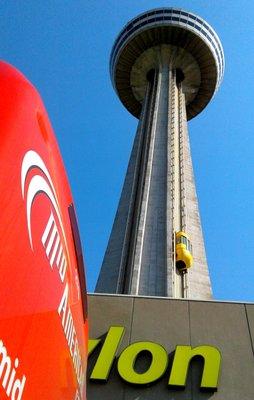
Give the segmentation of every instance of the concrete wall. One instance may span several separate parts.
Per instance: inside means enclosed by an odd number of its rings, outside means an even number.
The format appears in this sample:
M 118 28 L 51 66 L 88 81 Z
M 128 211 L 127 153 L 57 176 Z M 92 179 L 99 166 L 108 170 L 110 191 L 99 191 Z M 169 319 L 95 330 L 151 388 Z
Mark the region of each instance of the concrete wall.
M 133 67 L 136 75 L 146 77 L 147 72 L 152 68 L 156 70 L 153 82 L 148 83 L 144 77 L 147 88 L 141 116 L 120 200 L 95 291 L 99 293 L 126 294 L 146 296 L 162 296 L 174 298 L 212 299 L 210 279 L 207 264 L 192 165 L 186 116 L 185 89 L 177 84 L 175 69 L 171 66 L 188 65 L 188 75 L 192 69 L 189 79 L 193 82 L 193 73 L 198 67 L 188 53 L 174 46 L 160 45 L 148 50 L 142 54 Z M 184 277 L 180 274 L 175 265 L 175 252 L 173 240 L 177 231 L 185 231 L 190 237 L 193 249 L 194 265 Z
M 161 298 L 148 298 L 112 295 L 89 295 L 90 338 L 98 338 L 106 334 L 111 325 L 121 325 L 125 327 L 126 331 L 117 355 L 128 345 L 137 341 L 151 341 L 156 342 L 164 346 L 170 355 L 177 345 L 189 345 L 193 346 L 206 345 L 216 346 L 222 354 L 222 364 L 218 392 L 200 392 L 199 385 L 202 369 L 198 361 L 193 361 L 189 372 L 187 385 L 185 389 L 180 391 L 169 389 L 167 383 L 170 371 L 170 367 L 160 381 L 148 387 L 142 387 L 132 386 L 122 381 L 118 374 L 115 361 L 107 383 L 103 384 L 89 381 L 90 375 L 99 353 L 99 348 L 91 355 L 88 365 L 88 400 L 184 400 L 199 400 L 203 399 L 226 400 L 254 400 L 254 359 L 253 355 L 254 337 L 254 304 L 224 303 L 226 302 L 174 300 Z

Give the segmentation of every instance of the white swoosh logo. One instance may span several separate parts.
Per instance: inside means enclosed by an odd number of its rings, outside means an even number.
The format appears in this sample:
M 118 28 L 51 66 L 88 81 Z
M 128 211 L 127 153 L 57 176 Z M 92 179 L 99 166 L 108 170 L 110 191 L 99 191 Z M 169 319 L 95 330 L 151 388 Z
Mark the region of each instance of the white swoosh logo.
M 47 180 L 40 175 L 34 175 L 29 183 L 27 191 L 26 200 L 26 208 L 27 222 L 30 244 L 33 251 L 33 245 L 31 223 L 31 212 L 33 201 L 38 193 L 45 193 L 50 200 L 53 207 L 57 215 L 59 221 L 67 252 L 68 253 L 67 241 L 60 212 L 60 208 L 58 200 L 54 186 L 49 172 L 44 162 L 38 154 L 34 150 L 29 150 L 25 155 L 22 162 L 21 173 L 21 185 L 23 200 L 25 197 L 25 185 L 28 172 L 33 168 L 39 168 L 43 172 L 47 179 Z M 69 253 L 68 256 L 69 259 Z

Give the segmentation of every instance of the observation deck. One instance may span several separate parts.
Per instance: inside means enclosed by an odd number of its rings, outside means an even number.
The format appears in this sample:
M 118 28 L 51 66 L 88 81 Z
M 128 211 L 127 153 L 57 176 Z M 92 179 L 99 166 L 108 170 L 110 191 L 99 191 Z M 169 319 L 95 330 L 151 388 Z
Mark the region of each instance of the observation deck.
M 131 114 L 139 119 L 147 85 L 147 75 L 150 70 L 160 68 L 161 62 L 158 52 L 164 51 L 170 55 L 168 59 L 172 68 L 181 70 L 183 74 L 182 86 L 186 102 L 187 119 L 189 120 L 201 112 L 212 98 L 220 85 L 223 77 L 225 63 L 223 50 L 220 40 L 211 26 L 201 18 L 194 14 L 177 8 L 159 8 L 141 14 L 127 23 L 118 36 L 112 50 L 110 60 L 110 73 L 113 86 L 121 101 Z

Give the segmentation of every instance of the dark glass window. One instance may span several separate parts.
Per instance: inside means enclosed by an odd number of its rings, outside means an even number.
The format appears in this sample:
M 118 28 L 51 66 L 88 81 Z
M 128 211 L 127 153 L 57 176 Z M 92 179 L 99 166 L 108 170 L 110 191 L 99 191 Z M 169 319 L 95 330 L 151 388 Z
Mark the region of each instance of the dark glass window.
M 213 32 L 210 27 L 207 26 L 207 29 L 211 34 L 213 37 Z
M 77 222 L 76 216 L 73 204 L 71 204 L 68 208 L 69 217 L 70 221 L 73 238 L 74 245 L 76 256 L 77 263 L 77 267 L 81 292 L 81 296 L 83 312 L 84 320 L 86 319 L 87 315 L 87 311 L 86 282 L 83 257 L 82 250 L 82 249 Z
M 180 243 L 182 243 L 186 245 L 187 243 L 187 241 L 186 237 L 182 236 L 180 236 Z
M 132 34 L 135 30 L 144 26 L 148 23 L 152 23 L 158 21 L 180 21 L 194 27 L 208 38 L 209 42 L 211 43 L 218 58 L 218 63 L 220 68 L 222 69 L 223 57 L 223 52 L 219 41 L 209 26 L 200 19 L 191 15 L 186 12 L 181 12 L 177 10 L 159 10 L 155 11 L 152 11 L 148 13 L 141 17 L 137 18 L 127 27 L 125 29 L 121 34 L 119 42 L 114 45 L 112 52 L 112 61 L 111 65 L 113 65 L 115 58 L 116 53 L 117 53 L 128 36 Z M 174 14 L 185 15 L 189 17 L 188 21 L 184 18 L 180 18 L 176 16 L 172 16 L 172 12 Z M 207 31 L 200 26 L 189 20 L 197 21 L 205 27 L 206 27 Z M 160 16 L 148 19 L 144 19 L 148 16 L 153 16 L 156 14 L 163 14 Z M 133 27 L 134 23 L 136 23 L 136 27 Z M 216 42 L 217 46 L 215 45 L 214 41 Z M 139 21 L 143 21 L 139 23 Z M 207 33 L 210 32 L 210 34 Z
M 196 21 L 200 23 L 202 25 L 203 25 L 203 21 L 198 18 L 196 18 Z
M 203 21 L 203 25 L 209 32 L 209 26 L 204 22 Z

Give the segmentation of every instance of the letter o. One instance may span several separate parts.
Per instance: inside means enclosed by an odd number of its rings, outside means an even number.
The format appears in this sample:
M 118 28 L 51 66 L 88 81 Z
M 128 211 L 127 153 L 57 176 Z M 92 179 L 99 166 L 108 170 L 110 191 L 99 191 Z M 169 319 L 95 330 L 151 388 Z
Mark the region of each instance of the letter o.
M 157 380 L 162 377 L 166 370 L 168 362 L 168 355 L 165 349 L 160 345 L 156 343 L 148 342 L 136 342 L 127 347 L 121 354 L 118 361 L 118 372 L 122 379 L 129 383 L 143 385 L 151 383 Z M 136 372 L 134 368 L 136 360 L 139 354 L 144 351 L 148 351 L 151 355 L 152 359 L 151 363 L 149 367 L 145 372 L 141 373 Z

